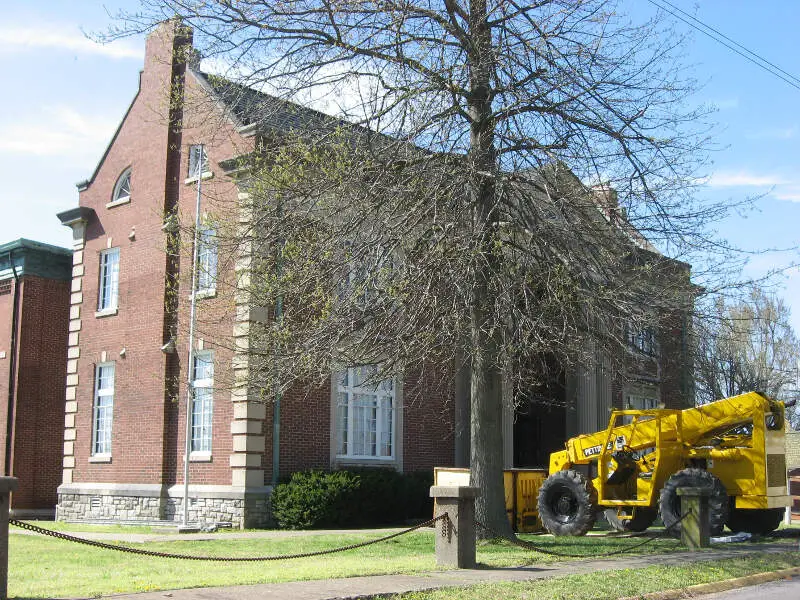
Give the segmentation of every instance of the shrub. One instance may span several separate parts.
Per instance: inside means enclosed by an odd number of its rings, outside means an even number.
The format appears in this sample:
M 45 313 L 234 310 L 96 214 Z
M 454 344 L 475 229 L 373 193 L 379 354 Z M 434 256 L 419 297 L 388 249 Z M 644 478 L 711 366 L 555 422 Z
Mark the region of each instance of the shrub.
M 342 521 L 352 520 L 354 509 L 351 499 L 361 484 L 359 477 L 346 471 L 341 471 L 329 473 L 312 470 L 293 474 L 288 484 L 278 484 L 271 494 L 271 503 L 273 515 L 280 528 L 291 529 L 305 529 L 317 527 L 334 527 L 341 526 Z
M 363 468 L 334 472 L 310 471 L 295 473 L 288 483 L 277 485 L 271 499 L 273 514 L 279 526 L 283 528 L 300 529 L 330 527 L 357 527 L 405 523 L 411 520 L 424 520 L 430 518 L 432 511 L 432 501 L 429 497 L 429 488 L 432 484 L 432 472 L 401 474 L 391 469 L 373 468 Z

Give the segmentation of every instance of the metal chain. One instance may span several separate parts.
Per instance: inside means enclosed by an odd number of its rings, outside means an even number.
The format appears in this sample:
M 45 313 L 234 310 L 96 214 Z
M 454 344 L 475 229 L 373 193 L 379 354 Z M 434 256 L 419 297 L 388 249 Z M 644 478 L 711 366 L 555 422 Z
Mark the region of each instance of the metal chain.
M 449 517 L 446 512 L 436 517 L 413 527 L 373 540 L 349 545 L 332 549 L 285 555 L 246 557 L 232 557 L 200 556 L 177 554 L 147 550 L 86 539 L 51 530 L 14 519 L 9 519 L 9 524 L 40 534 L 64 540 L 91 546 L 123 552 L 155 557 L 202 561 L 233 562 L 248 562 L 273 561 L 326 555 L 364 547 L 395 538 L 425 527 L 432 526 L 438 521 L 449 522 Z
M 498 533 L 476 519 L 475 524 L 487 531 L 496 537 L 523 548 L 539 552 L 546 555 L 561 557 L 578 558 L 601 557 L 605 557 L 617 555 L 632 551 L 653 541 L 660 538 L 666 537 L 666 533 L 683 521 L 689 515 L 689 511 L 683 515 L 677 521 L 666 528 L 662 533 L 649 538 L 644 541 L 622 549 L 596 554 L 578 554 L 553 551 L 520 539 L 516 537 L 512 538 L 508 538 Z M 681 545 L 678 541 L 675 546 Z

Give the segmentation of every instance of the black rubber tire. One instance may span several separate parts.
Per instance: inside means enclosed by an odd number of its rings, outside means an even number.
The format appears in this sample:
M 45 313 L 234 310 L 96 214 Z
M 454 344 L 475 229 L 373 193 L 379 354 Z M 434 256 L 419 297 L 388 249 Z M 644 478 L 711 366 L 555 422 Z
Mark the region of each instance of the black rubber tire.
M 683 487 L 705 487 L 711 490 L 708 507 L 710 527 L 710 534 L 715 536 L 722 533 L 729 514 L 729 500 L 726 489 L 718 478 L 706 470 L 694 468 L 689 468 L 677 472 L 670 477 L 661 491 L 659 502 L 660 514 L 665 527 L 674 537 L 680 537 L 681 529 L 680 521 L 683 514 L 680 498 L 677 494 L 677 489 Z
M 619 509 L 626 514 L 632 514 L 630 519 L 620 519 L 618 509 L 614 508 L 605 509 L 604 513 L 605 517 L 612 529 L 619 532 L 640 532 L 645 530 L 652 525 L 658 515 L 658 510 L 648 507 L 632 507 L 625 509 Z
M 784 517 L 785 513 L 785 509 L 781 508 L 771 509 L 739 509 L 731 508 L 729 516 L 726 523 L 729 529 L 733 532 L 746 532 L 761 535 L 769 534 L 778 528 Z
M 551 533 L 558 536 L 581 536 L 586 534 L 594 525 L 596 518 L 596 492 L 592 484 L 581 473 L 571 470 L 555 472 L 545 480 L 540 488 L 538 496 L 538 507 L 540 519 L 545 528 Z

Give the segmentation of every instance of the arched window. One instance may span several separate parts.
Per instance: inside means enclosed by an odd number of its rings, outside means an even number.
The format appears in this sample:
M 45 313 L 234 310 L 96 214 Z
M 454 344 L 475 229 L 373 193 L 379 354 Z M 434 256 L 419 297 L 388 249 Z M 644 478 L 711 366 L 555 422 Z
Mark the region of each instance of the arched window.
M 129 167 L 120 175 L 114 188 L 111 203 L 122 203 L 130 201 L 131 193 L 131 168 Z

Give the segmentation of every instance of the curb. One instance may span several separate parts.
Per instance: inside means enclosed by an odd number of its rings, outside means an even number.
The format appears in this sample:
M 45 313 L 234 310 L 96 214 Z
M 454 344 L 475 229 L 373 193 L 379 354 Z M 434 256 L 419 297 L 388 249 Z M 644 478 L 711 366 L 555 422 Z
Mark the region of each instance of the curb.
M 673 600 L 687 598 L 751 586 L 800 575 L 800 567 L 793 567 L 776 571 L 754 574 L 733 579 L 695 585 L 683 588 L 668 590 L 621 598 L 618 600 Z

